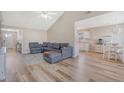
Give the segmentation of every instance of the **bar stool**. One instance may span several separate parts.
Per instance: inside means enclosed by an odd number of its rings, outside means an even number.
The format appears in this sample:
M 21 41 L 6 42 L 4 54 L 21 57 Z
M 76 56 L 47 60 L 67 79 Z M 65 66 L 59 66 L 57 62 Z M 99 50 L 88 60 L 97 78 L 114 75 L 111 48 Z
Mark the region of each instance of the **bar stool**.
M 110 54 L 109 56 L 110 52 L 109 54 L 110 50 L 110 44 L 104 44 L 103 47 L 103 59 L 109 59 L 109 58 Z
M 104 45 L 103 50 L 103 59 L 106 59 L 110 61 L 111 59 L 115 59 L 114 60 L 116 63 L 117 61 L 119 60 L 117 59 L 122 60 L 122 57 L 123 53 L 122 52 L 123 48 L 121 46 L 120 47 L 118 43 L 114 43 L 112 44 Z
M 104 45 L 103 52 L 103 59 L 106 59 L 110 61 L 112 59 L 114 59 L 114 61 L 117 61 L 118 57 L 118 55 L 116 51 L 116 49 L 111 43 L 109 44 Z
M 118 46 L 117 48 L 116 46 L 116 51 L 118 58 L 117 60 L 122 61 L 123 59 L 123 47 L 122 46 Z

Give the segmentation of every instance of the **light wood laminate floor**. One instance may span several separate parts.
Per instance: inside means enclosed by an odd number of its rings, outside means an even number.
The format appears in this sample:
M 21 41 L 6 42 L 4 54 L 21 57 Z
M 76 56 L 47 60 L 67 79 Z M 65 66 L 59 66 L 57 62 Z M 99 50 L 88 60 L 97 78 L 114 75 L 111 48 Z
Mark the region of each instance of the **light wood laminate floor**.
M 7 56 L 7 80 L 5 81 L 14 81 L 33 82 L 80 82 L 93 81 L 91 82 L 100 81 L 104 82 L 119 81 L 124 81 L 124 64 L 120 63 L 116 63 L 105 61 L 104 61 L 99 57 L 95 56 L 92 54 L 90 54 L 80 53 L 80 56 L 76 58 L 71 58 L 67 59 L 55 64 L 50 64 L 46 62 L 43 59 L 42 61 L 36 64 L 30 64 L 28 65 L 23 62 L 23 57 L 19 54 L 13 51 L 8 51 Z M 39 53 L 38 55 L 40 56 Z M 42 55 L 41 56 L 42 58 Z

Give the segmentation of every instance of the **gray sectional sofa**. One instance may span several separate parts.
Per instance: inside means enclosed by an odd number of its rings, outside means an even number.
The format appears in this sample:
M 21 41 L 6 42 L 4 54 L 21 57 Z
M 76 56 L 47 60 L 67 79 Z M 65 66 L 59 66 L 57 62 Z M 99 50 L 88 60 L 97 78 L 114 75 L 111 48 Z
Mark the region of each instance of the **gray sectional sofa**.
M 43 49 L 45 53 L 47 50 L 48 54 L 46 55 L 44 55 L 44 60 L 45 60 L 50 63 L 52 64 L 60 61 L 68 58 L 71 58 L 73 54 L 73 49 L 71 45 L 70 47 L 68 43 L 54 43 L 44 42 L 43 45 Z
M 68 58 L 71 58 L 73 54 L 73 49 L 71 45 L 70 47 L 68 43 L 57 43 L 43 42 L 44 43 L 38 46 L 37 45 L 36 43 L 35 47 L 36 46 L 34 49 L 30 49 L 32 51 L 33 50 L 33 54 L 35 49 L 35 53 L 38 53 L 36 51 L 40 50 L 38 51 L 40 52 L 47 53 L 47 56 L 46 54 L 44 55 L 43 56 L 44 60 L 45 60 L 50 63 L 52 64 L 60 61 Z
M 43 52 L 42 45 L 37 42 L 30 42 L 29 45 L 30 53 L 32 54 L 39 53 Z
M 43 42 L 42 47 L 44 51 L 52 51 L 61 52 L 61 48 L 60 43 L 53 43 L 47 42 Z M 68 43 L 65 44 L 68 45 Z

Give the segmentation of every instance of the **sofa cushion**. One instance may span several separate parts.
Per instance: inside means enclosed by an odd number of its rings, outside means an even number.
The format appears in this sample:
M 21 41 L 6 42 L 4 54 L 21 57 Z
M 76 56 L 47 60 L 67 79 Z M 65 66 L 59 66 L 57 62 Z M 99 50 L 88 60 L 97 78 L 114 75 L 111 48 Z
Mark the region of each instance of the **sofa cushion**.
M 48 43 L 47 47 L 52 48 L 53 48 L 53 43 Z
M 37 53 L 41 53 L 42 51 L 42 49 L 40 48 L 31 48 L 30 53 L 32 54 Z
M 51 52 L 46 52 L 48 53 L 44 54 L 43 58 L 45 58 L 43 59 L 50 63 L 52 64 L 60 61 L 61 59 L 62 61 L 62 57 L 61 53 L 53 52 L 55 51 L 49 51 Z
M 69 43 L 60 43 L 60 48 L 67 47 L 69 46 Z
M 73 53 L 73 49 L 72 46 L 67 46 L 69 47 L 64 47 L 60 50 L 62 50 L 61 54 L 62 52 L 63 59 L 65 59 L 71 57 L 72 57 Z
M 55 49 L 59 49 L 60 48 L 60 44 L 58 43 L 53 43 L 53 48 Z
M 37 42 L 29 42 L 29 46 L 30 48 L 34 48 L 39 46 L 39 43 Z
M 41 44 L 40 44 L 37 42 L 30 42 L 29 45 L 30 53 L 39 53 L 43 52 Z
M 44 47 L 48 47 L 47 46 L 49 42 L 43 42 L 42 46 Z
M 50 51 L 54 51 L 60 53 L 61 53 L 61 50 L 59 49 L 51 48 Z
M 50 52 L 49 52 L 47 56 L 51 58 L 54 58 L 58 56 L 61 56 L 61 53 L 57 53 L 57 52 L 52 51 Z
M 45 50 L 43 51 L 51 51 L 52 49 L 53 48 L 46 47 L 42 48 Z

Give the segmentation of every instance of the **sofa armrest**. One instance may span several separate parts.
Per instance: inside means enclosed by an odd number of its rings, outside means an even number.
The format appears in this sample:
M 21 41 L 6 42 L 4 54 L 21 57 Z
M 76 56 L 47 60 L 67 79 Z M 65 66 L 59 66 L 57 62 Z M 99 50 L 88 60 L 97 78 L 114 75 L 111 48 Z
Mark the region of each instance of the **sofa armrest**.
M 64 47 L 61 49 L 62 53 L 63 59 L 67 58 L 72 57 L 73 53 L 73 49 L 72 46 L 67 46 L 69 47 Z

